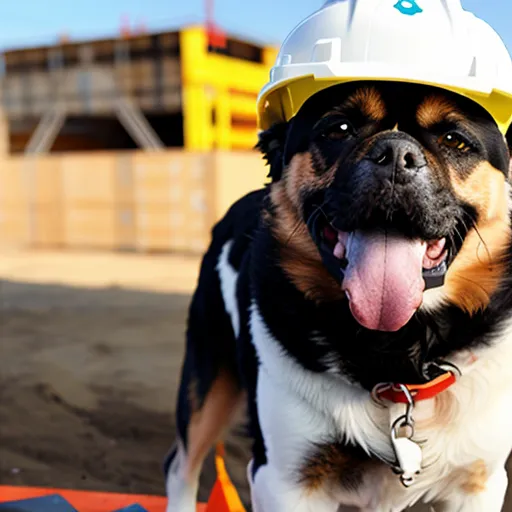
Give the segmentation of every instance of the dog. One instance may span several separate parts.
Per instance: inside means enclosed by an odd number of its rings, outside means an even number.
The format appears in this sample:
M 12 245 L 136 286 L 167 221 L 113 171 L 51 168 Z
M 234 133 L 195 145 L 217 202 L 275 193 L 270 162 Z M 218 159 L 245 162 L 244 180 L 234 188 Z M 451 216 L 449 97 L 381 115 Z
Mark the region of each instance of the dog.
M 417 503 L 433 504 L 436 511 L 500 512 L 507 487 L 505 464 L 512 447 L 512 239 L 509 177 L 510 153 L 507 142 L 488 113 L 469 99 L 431 86 L 393 82 L 361 81 L 333 86 L 313 95 L 289 122 L 279 123 L 260 135 L 259 146 L 269 166 L 269 184 L 237 201 L 213 230 L 211 244 L 202 261 L 198 283 L 190 307 L 186 349 L 177 409 L 178 440 L 167 464 L 168 512 L 194 512 L 201 464 L 213 445 L 223 436 L 241 407 L 246 409 L 253 448 L 248 473 L 254 512 L 401 511 Z

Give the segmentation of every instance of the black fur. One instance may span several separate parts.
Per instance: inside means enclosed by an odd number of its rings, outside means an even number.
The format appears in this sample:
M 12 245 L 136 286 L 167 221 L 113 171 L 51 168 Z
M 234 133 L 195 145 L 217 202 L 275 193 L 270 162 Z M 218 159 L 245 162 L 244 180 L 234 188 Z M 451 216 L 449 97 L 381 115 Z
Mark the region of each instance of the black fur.
M 273 182 L 278 181 L 281 179 L 284 163 L 284 151 L 288 129 L 288 123 L 280 123 L 273 126 L 268 130 L 261 133 L 259 137 L 259 141 L 255 148 L 259 149 L 262 152 L 269 167 L 269 172 L 268 176 Z
M 203 260 L 199 281 L 190 310 L 187 344 L 178 409 L 179 434 L 186 444 L 186 429 L 190 416 L 189 390 L 192 384 L 202 400 L 221 369 L 229 370 L 248 393 L 250 433 L 254 441 L 254 472 L 266 462 L 265 447 L 259 426 L 256 405 L 256 385 L 258 374 L 258 363 L 250 332 L 249 311 L 252 300 L 257 303 L 267 328 L 288 355 L 304 368 L 319 373 L 327 371 L 327 362 L 356 383 L 369 390 L 381 382 L 425 383 L 425 365 L 440 361 L 456 351 L 490 344 L 499 333 L 503 321 L 512 315 L 512 240 L 509 245 L 506 275 L 502 286 L 484 311 L 469 315 L 453 305 L 444 306 L 433 314 L 417 313 L 407 325 L 395 334 L 366 330 L 353 318 L 346 300 L 320 302 L 307 299 L 295 286 L 279 264 L 281 248 L 262 212 L 272 219 L 274 214 L 269 195 L 271 188 L 266 188 L 249 194 L 234 204 L 225 217 L 213 230 L 213 241 Z M 270 176 L 275 183 L 282 179 L 288 156 L 311 149 L 316 173 L 337 165 L 336 177 L 331 188 L 317 195 L 304 193 L 305 217 L 310 211 L 309 202 L 324 204 L 333 221 L 345 230 L 380 226 L 389 213 L 389 205 L 394 203 L 393 228 L 408 236 L 438 237 L 457 229 L 462 239 L 472 223 L 478 220 L 473 208 L 454 200 L 447 177 L 443 175 L 446 159 L 463 158 L 456 155 L 438 157 L 435 179 L 425 173 L 403 182 L 403 189 L 391 196 L 382 193 L 386 184 L 373 172 L 374 168 L 357 156 L 362 144 L 385 129 L 390 130 L 398 118 L 405 127 L 412 126 L 409 112 L 389 112 L 390 119 L 365 130 L 362 139 L 343 143 L 319 139 L 313 123 L 336 99 L 345 97 L 356 85 L 345 89 L 331 90 L 308 102 L 292 124 L 283 123 L 262 134 L 258 146 L 264 153 L 270 166 Z M 468 125 L 475 142 L 475 159 L 491 161 L 496 168 L 507 174 L 506 148 L 495 127 L 491 130 L 488 116 L 477 107 L 462 100 L 462 108 L 469 112 Z M 237 298 L 240 315 L 240 334 L 236 340 L 223 301 L 216 267 L 223 245 L 231 240 L 233 244 L 229 258 L 231 265 L 238 271 Z M 384 96 L 394 95 L 418 101 L 426 90 L 412 86 L 397 94 L 396 84 L 380 86 Z M 432 136 L 411 127 L 409 137 L 417 144 L 417 139 L 426 147 L 433 147 Z M 312 338 L 322 339 L 322 343 L 312 342 Z

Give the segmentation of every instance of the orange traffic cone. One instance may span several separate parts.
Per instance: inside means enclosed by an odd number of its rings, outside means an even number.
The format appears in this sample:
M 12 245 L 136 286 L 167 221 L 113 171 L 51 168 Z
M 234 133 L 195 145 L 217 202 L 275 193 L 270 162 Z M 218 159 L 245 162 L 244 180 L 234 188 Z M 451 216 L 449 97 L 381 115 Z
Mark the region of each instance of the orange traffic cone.
M 245 509 L 233 484 L 231 481 L 227 472 L 224 460 L 224 445 L 218 444 L 216 450 L 216 455 L 215 459 L 217 474 L 217 479 L 206 508 L 206 512 L 245 512 Z

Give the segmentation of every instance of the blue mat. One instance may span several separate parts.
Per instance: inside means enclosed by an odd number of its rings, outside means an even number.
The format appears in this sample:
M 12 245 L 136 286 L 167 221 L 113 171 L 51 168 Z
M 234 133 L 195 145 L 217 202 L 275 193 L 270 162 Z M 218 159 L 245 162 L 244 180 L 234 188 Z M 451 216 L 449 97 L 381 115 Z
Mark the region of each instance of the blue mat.
M 0 512 L 79 512 L 72 505 L 59 495 L 52 495 L 48 496 L 23 500 L 12 502 L 0 503 Z M 107 512 L 147 512 L 147 510 L 137 504 L 114 511 L 104 511 Z
M 59 495 L 51 495 L 38 498 L 34 498 L 12 502 L 0 503 L 0 512 L 79 512 L 66 501 L 66 500 Z
M 137 504 L 135 504 L 128 507 L 117 510 L 114 512 L 147 512 L 147 510 Z

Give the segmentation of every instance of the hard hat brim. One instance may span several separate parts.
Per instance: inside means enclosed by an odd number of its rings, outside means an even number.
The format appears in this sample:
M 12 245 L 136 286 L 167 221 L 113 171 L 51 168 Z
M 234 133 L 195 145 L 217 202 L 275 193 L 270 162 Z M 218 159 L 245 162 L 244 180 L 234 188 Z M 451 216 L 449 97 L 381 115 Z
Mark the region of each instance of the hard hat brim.
M 287 79 L 285 78 L 272 83 L 263 88 L 258 98 L 258 128 L 264 131 L 277 122 L 287 121 L 294 117 L 307 100 L 315 94 L 330 87 L 346 83 L 361 81 L 378 81 L 421 84 L 440 88 L 461 95 L 474 101 L 487 111 L 495 121 L 500 131 L 505 135 L 512 124 L 512 96 L 510 92 L 502 91 L 488 87 L 487 84 L 474 81 L 469 88 L 466 81 L 438 81 L 425 77 L 411 77 L 404 73 L 403 75 L 397 74 L 374 76 L 363 75 L 318 77 L 314 74 L 309 74 Z

